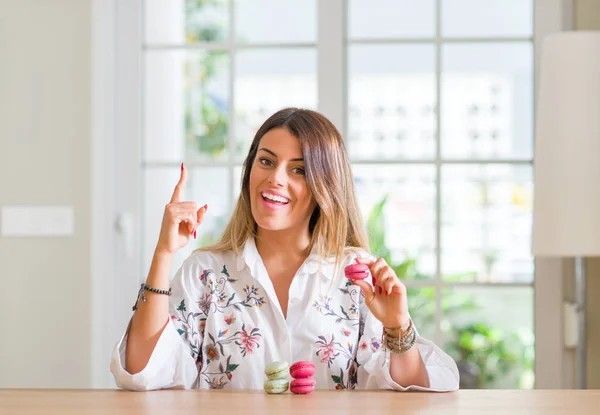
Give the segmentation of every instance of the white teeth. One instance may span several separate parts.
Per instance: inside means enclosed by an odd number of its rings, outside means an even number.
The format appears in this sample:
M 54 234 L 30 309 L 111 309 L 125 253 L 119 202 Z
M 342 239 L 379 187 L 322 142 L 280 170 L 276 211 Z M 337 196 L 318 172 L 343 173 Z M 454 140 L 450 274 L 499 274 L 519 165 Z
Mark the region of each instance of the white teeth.
M 277 196 L 267 193 L 261 193 L 264 198 L 281 203 L 287 204 L 289 201 L 289 200 L 283 197 Z

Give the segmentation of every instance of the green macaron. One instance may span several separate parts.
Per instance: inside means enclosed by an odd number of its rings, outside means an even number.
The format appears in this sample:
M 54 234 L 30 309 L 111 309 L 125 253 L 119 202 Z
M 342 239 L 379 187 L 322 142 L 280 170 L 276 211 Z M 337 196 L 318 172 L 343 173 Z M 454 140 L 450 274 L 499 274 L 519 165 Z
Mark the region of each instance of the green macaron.
M 289 373 L 289 364 L 284 361 L 277 361 L 273 362 L 266 366 L 265 371 L 266 376 L 269 380 L 286 378 Z
M 276 394 L 283 393 L 287 391 L 289 387 L 289 383 L 287 379 L 273 379 L 264 381 L 264 389 L 266 393 L 272 394 Z

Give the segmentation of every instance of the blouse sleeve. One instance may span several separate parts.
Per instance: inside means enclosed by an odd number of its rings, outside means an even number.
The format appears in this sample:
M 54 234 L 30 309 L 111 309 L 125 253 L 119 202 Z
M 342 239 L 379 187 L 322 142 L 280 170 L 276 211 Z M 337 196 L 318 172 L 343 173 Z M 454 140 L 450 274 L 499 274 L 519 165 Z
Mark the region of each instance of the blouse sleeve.
M 169 310 L 170 316 L 166 325 L 162 332 L 146 366 L 141 372 L 134 374 L 128 373 L 125 369 L 126 346 L 129 327 L 115 347 L 112 355 L 110 367 L 117 386 L 123 389 L 141 391 L 171 388 L 186 389 L 196 387 L 199 370 L 202 360 L 202 341 L 204 333 L 204 327 L 208 313 L 208 308 L 203 307 L 207 294 L 210 298 L 210 292 L 204 289 L 206 277 L 209 270 L 205 270 L 199 259 L 201 254 L 194 254 L 186 259 L 172 281 L 172 294 L 169 301 Z
M 429 391 L 444 392 L 457 390 L 459 386 L 459 373 L 456 364 L 452 358 L 432 342 L 418 335 L 415 344 L 419 351 L 425 365 L 429 378 L 430 384 L 429 388 L 413 385 L 404 387 L 395 382 L 390 375 L 390 351 L 385 349 L 382 344 L 383 326 L 381 322 L 375 318 L 365 304 L 363 295 L 361 294 L 360 311 L 359 342 L 357 352 L 358 374 L 358 386 L 362 389 L 389 389 L 399 391 Z M 363 258 L 367 255 L 359 255 Z

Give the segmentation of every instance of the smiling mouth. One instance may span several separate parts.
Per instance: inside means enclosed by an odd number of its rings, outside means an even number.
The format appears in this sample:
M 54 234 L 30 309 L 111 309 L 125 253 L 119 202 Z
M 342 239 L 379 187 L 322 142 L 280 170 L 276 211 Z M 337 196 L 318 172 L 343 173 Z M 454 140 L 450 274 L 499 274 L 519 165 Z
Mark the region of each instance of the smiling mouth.
M 265 192 L 261 192 L 261 196 L 265 201 L 284 205 L 289 203 L 289 199 L 285 198 L 285 197 L 273 195 Z

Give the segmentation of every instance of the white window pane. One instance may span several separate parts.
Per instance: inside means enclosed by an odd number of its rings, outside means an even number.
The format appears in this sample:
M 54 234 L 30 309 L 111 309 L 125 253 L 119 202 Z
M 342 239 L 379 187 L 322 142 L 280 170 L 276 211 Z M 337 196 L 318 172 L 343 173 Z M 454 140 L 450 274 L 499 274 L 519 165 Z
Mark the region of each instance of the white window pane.
M 197 229 L 197 239 L 191 238 L 187 246 L 183 248 L 176 254 L 171 271 L 172 278 L 176 271 L 193 250 L 219 238 L 229 218 L 228 176 L 227 168 L 197 168 L 189 169 L 188 181 L 181 200 L 197 202 L 198 207 L 208 204 L 208 209 L 203 223 Z M 169 202 L 180 175 L 180 166 L 171 168 L 149 168 L 143 171 L 143 196 L 142 251 L 142 277 L 146 278 L 151 262 L 153 253 L 157 243 L 165 207 Z
M 445 45 L 442 50 L 442 106 L 441 110 L 442 130 L 442 156 L 448 158 L 507 158 L 530 159 L 532 155 L 533 139 L 533 52 L 531 43 L 496 44 L 453 44 Z
M 206 41 L 223 41 L 227 39 L 229 28 L 229 12 L 228 8 L 229 0 L 144 0 L 144 21 L 145 41 L 150 44 L 179 44 Z
M 435 37 L 435 0 L 348 0 L 348 27 L 350 39 L 400 38 Z
M 238 157 L 245 158 L 252 140 L 256 132 L 266 119 L 279 110 L 286 107 L 298 107 L 316 110 L 317 103 L 316 52 L 314 48 L 296 48 L 286 49 L 243 50 L 236 55 L 235 74 L 235 122 L 236 148 Z
M 316 42 L 317 13 L 316 6 L 316 0 L 235 0 L 236 40 L 242 43 L 293 43 Z
M 462 166 L 444 166 L 442 172 L 442 278 L 452 282 L 463 281 L 494 282 L 531 282 L 533 278 L 533 260 L 530 253 L 533 187 L 531 166 L 497 165 L 466 165 Z
M 204 160 L 227 159 L 227 149 L 228 119 L 228 95 L 229 59 L 227 54 L 220 52 L 188 51 L 148 51 L 145 55 L 144 134 L 143 148 L 145 161 L 178 162 L 197 159 Z
M 534 382 L 534 335 L 533 331 L 534 313 L 534 295 L 532 287 L 501 288 L 497 287 L 463 287 L 444 290 L 442 294 L 442 312 L 443 316 L 442 329 L 445 341 L 443 347 L 456 361 L 460 372 L 460 389 L 532 389 Z
M 233 202 L 232 211 L 240 195 L 241 189 L 242 176 L 242 172 L 243 170 L 241 165 L 239 166 L 235 166 L 234 168 L 233 185 L 233 189 L 232 198 Z
M 392 265 L 396 266 L 413 259 L 419 275 L 411 275 L 411 279 L 430 279 L 435 273 L 435 170 L 433 166 L 406 165 L 400 166 L 365 165 L 354 165 L 353 170 L 359 204 L 364 220 L 373 224 L 377 218 L 383 219 L 383 227 L 370 227 L 371 248 L 375 254 L 383 256 L 387 250 L 391 255 Z M 387 194 L 387 200 L 383 205 L 382 215 L 378 215 L 375 207 L 382 202 Z M 374 242 L 383 240 L 383 246 L 379 246 Z
M 354 159 L 362 159 L 433 158 L 435 153 L 436 123 L 435 109 L 436 99 L 435 74 L 435 48 L 431 45 L 354 45 L 349 48 L 349 74 L 348 145 L 350 156 Z
M 532 36 L 533 30 L 533 0 L 442 0 L 442 36 L 447 37 L 521 37 Z

